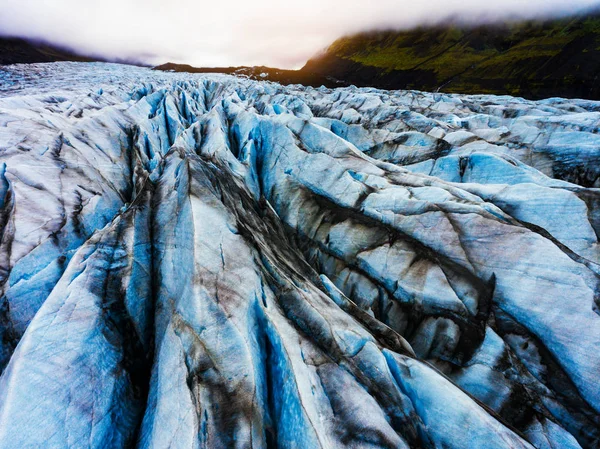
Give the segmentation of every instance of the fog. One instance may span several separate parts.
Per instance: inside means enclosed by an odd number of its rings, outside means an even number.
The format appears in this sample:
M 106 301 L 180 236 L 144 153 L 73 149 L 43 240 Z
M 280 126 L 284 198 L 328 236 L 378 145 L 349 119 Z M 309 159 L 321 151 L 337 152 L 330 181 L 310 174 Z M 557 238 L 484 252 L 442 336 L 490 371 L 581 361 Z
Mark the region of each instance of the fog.
M 208 1 L 195 0 L 0 0 L 0 34 L 40 39 L 84 53 L 111 58 L 119 58 L 157 64 L 169 61 L 200 66 L 265 65 L 287 68 L 298 68 L 310 57 L 320 51 L 337 38 L 347 34 L 374 29 L 403 28 L 452 19 L 467 22 L 482 22 L 561 15 L 600 5 L 599 0 L 458 0 L 302 0 L 264 0 L 248 1 L 236 0 Z

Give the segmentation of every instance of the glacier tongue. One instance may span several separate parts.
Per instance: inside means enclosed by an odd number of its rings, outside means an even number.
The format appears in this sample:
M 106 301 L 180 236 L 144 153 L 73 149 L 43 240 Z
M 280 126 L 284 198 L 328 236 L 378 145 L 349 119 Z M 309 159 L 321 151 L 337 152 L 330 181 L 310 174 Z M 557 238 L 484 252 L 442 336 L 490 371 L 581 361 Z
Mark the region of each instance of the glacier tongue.
M 558 99 L 533 102 L 509 97 L 448 95 L 349 88 L 331 90 L 279 85 L 226 76 L 173 74 L 111 64 L 59 63 L 0 67 L 0 448 L 46 447 L 259 448 L 597 448 L 600 444 L 600 250 L 600 102 Z

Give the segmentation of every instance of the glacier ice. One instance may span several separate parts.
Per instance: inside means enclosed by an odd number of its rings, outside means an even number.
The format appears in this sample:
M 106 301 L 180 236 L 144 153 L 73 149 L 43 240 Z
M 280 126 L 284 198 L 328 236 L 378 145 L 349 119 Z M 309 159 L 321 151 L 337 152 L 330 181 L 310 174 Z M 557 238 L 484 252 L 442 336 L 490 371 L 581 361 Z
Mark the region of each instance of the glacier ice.
M 535 102 L 510 97 L 449 95 L 353 88 L 334 89 L 287 86 L 220 75 L 177 74 L 103 63 L 56 63 L 0 67 L 0 448 L 48 447 L 239 448 L 597 448 L 600 444 L 600 250 L 600 103 L 556 98 Z

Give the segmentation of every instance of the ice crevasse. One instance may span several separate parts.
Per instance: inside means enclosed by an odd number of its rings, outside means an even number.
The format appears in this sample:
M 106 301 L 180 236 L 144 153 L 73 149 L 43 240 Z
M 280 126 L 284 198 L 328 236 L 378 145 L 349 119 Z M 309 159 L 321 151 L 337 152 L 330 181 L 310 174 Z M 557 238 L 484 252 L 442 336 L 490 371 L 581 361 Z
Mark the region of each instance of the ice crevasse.
M 600 252 L 600 103 L 559 98 L 535 102 L 510 97 L 449 95 L 350 88 L 331 89 L 281 85 L 222 75 L 177 74 L 103 63 L 54 63 L 0 68 L 0 448 L 532 448 L 545 449 L 598 448 L 600 444 Z

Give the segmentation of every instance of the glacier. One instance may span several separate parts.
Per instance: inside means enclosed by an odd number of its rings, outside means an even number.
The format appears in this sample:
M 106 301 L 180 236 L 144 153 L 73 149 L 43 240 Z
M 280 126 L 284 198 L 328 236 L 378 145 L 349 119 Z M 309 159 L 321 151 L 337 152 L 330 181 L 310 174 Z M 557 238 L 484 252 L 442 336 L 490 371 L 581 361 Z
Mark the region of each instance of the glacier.
M 0 448 L 518 448 L 563 449 L 600 447 L 600 102 L 554 98 L 535 102 L 513 97 L 449 95 L 411 91 L 290 86 L 223 75 L 170 73 L 106 63 L 54 63 L 0 66 Z

